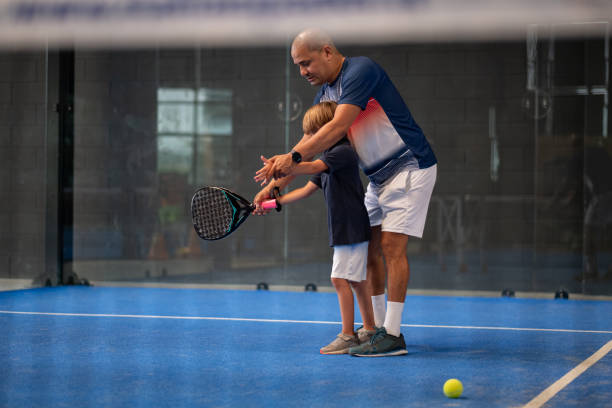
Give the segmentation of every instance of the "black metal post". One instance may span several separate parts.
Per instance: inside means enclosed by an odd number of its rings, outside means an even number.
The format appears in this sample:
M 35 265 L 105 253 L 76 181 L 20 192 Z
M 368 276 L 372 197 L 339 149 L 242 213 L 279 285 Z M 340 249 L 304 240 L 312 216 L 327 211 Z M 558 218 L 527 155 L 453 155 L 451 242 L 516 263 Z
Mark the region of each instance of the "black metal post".
M 59 98 L 57 109 L 59 118 L 58 175 L 58 267 L 58 284 L 65 284 L 68 276 L 71 276 L 70 271 L 65 270 L 66 263 L 73 260 L 73 217 L 74 185 L 74 101 L 75 79 L 75 54 L 74 49 L 59 51 Z

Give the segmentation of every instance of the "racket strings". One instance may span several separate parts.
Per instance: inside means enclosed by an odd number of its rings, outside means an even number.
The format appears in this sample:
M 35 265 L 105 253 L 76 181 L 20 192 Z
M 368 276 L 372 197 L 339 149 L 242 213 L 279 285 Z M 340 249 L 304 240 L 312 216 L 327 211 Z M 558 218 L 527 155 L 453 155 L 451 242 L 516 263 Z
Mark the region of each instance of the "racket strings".
M 221 190 L 210 188 L 204 188 L 198 191 L 192 202 L 192 211 L 194 222 L 198 235 L 206 239 L 215 239 L 220 238 L 227 234 L 231 226 L 234 212 L 233 208 L 224 194 Z

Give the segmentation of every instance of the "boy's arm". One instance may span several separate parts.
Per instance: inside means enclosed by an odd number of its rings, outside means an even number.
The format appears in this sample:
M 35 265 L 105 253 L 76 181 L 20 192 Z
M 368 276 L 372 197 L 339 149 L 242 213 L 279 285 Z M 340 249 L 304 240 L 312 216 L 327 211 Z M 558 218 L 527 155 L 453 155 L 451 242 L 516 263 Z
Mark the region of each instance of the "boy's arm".
M 281 179 L 274 179 L 259 191 L 255 196 L 253 203 L 257 205 L 257 209 L 254 213 L 260 215 L 269 212 L 268 210 L 264 210 L 260 205 L 262 202 L 268 199 L 273 196 L 272 192 L 274 187 L 278 187 L 282 191 L 296 176 L 289 176 Z
M 302 162 L 296 165 L 294 169 L 293 175 L 312 175 L 320 173 L 327 170 L 329 168 L 321 159 L 313 161 L 307 162 Z
M 293 190 L 286 194 L 277 198 L 277 202 L 282 205 L 291 203 L 300 200 L 309 196 L 313 194 L 319 188 L 316 184 L 311 181 L 309 181 L 306 185 L 300 188 Z
M 253 201 L 257 206 L 257 209 L 253 212 L 258 215 L 266 214 L 269 210 L 263 209 L 259 204 L 273 195 L 271 193 L 275 186 L 282 190 L 298 175 L 306 175 L 317 174 L 328 169 L 328 166 L 321 160 L 316 160 L 312 162 L 305 162 L 299 163 L 296 167 L 296 171 L 292 175 L 279 179 L 274 179 L 256 195 Z M 279 201 L 280 205 L 284 203 L 283 201 Z M 315 189 L 319 187 L 312 183 L 315 187 Z M 308 195 L 312 194 L 311 191 Z

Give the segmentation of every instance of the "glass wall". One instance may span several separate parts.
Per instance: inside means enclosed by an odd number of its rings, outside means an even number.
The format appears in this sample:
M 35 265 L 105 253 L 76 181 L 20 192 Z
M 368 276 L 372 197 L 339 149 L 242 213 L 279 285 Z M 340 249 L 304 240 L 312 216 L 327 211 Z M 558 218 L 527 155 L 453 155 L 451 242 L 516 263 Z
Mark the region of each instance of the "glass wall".
M 317 91 L 301 78 L 285 47 L 251 48 L 193 48 L 104 50 L 76 49 L 74 65 L 74 166 L 73 222 L 64 226 L 69 245 L 63 248 L 66 269 L 99 284 L 190 284 L 255 286 L 258 282 L 302 288 L 307 283 L 328 287 L 332 252 L 327 243 L 326 211 L 322 193 L 263 217 L 251 216 L 235 233 L 219 241 L 202 241 L 194 234 L 189 211 L 191 195 L 202 185 L 224 186 L 252 200 L 259 188 L 252 178 L 261 165 L 260 157 L 287 152 L 301 138 L 301 118 Z M 532 26 L 522 40 L 504 42 L 371 45 L 337 44 L 346 56 L 368 55 L 386 69 L 429 139 L 438 158 L 438 179 L 431 203 L 423 239 L 411 239 L 407 249 L 411 264 L 410 289 L 512 290 L 551 293 L 560 288 L 587 294 L 612 294 L 612 165 L 608 118 L 609 82 L 609 26 L 603 24 L 600 38 L 556 38 L 554 28 Z M 46 92 L 45 52 L 26 56 L 10 53 L 0 55 L 0 77 L 0 141 L 3 203 L 1 240 L 0 267 L 2 277 L 23 276 L 34 278 L 43 270 L 44 258 L 26 260 L 35 248 L 43 255 L 52 242 L 38 239 L 34 226 L 56 221 L 41 197 L 29 189 L 34 180 L 46 187 L 56 177 L 38 164 L 47 157 L 50 137 L 45 131 L 55 118 L 45 107 L 55 99 Z M 21 216 L 12 216 L 24 201 L 34 206 Z M 299 187 L 308 179 L 303 177 L 292 184 Z M 24 238 L 16 244 L 15 232 Z
M 57 99 L 57 69 L 50 68 L 50 60 L 57 63 L 57 55 L 51 55 L 45 47 L 25 51 L 11 50 L 0 51 L 0 288 L 7 290 L 45 284 L 55 284 L 57 267 L 57 159 L 57 119 L 54 106 L 48 104 L 49 98 Z

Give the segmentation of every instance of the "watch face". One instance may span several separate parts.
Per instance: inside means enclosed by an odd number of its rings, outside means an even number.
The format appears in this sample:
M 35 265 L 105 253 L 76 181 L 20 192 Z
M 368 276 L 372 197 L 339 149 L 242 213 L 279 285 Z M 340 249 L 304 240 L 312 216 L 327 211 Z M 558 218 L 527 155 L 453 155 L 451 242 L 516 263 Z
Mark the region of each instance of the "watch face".
M 296 151 L 292 152 L 292 160 L 297 163 L 300 163 L 302 159 L 301 154 L 298 152 L 294 152 Z

